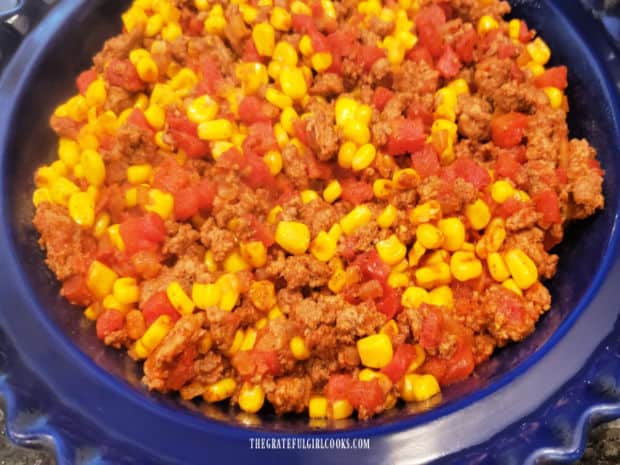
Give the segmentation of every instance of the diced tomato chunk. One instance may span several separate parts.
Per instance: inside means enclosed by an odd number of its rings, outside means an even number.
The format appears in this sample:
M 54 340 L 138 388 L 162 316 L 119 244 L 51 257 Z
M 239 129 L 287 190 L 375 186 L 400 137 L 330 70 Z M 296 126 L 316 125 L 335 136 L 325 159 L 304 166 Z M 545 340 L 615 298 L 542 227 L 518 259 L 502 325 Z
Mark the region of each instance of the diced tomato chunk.
M 306 146 L 311 146 L 308 133 L 306 127 L 306 123 L 303 119 L 298 119 L 294 121 L 293 126 L 294 135 Z
M 376 308 L 380 313 L 382 313 L 389 319 L 393 318 L 401 309 L 401 291 L 393 288 L 386 283 L 383 283 L 383 296 L 375 302 Z
M 447 386 L 464 380 L 472 373 L 475 367 L 475 362 L 471 345 L 462 340 L 457 343 L 457 349 L 453 355 L 448 361 L 446 366 L 446 370 L 440 380 L 440 384 Z
M 423 178 L 439 174 L 441 167 L 437 153 L 433 146 L 427 143 L 422 149 L 411 154 L 411 158 L 412 166 L 416 171 Z
M 325 387 L 324 392 L 327 399 L 331 401 L 348 399 L 348 395 L 351 387 L 354 381 L 350 374 L 332 374 L 329 379 Z
M 87 306 L 93 301 L 93 297 L 86 284 L 86 280 L 84 276 L 80 274 L 69 277 L 63 283 L 61 293 L 67 300 L 76 305 Z
M 173 194 L 189 184 L 190 178 L 189 173 L 172 158 L 168 158 L 161 163 L 155 170 L 153 186 L 159 189 L 164 190 Z
M 258 220 L 255 216 L 251 215 L 249 218 L 250 222 L 250 226 L 253 231 L 253 235 L 254 239 L 262 242 L 267 248 L 274 244 L 275 240 L 274 234 L 270 228 L 265 224 Z
M 519 145 L 523 139 L 525 130 L 528 124 L 528 117 L 524 114 L 516 112 L 511 112 L 506 114 L 494 117 L 491 123 L 492 135 L 493 142 L 498 146 L 504 148 L 510 148 Z
M 195 346 L 190 345 L 179 355 L 171 366 L 166 382 L 166 388 L 172 390 L 180 390 L 194 375 L 194 360 L 196 356 L 196 350 Z
M 384 110 L 385 106 L 394 95 L 393 91 L 381 86 L 379 86 L 375 89 L 372 100 L 372 104 L 380 111 Z
M 97 318 L 96 325 L 96 331 L 97 337 L 101 340 L 105 340 L 105 338 L 113 332 L 121 330 L 125 324 L 125 318 L 122 312 L 110 309 L 105 311 Z
M 460 157 L 449 166 L 444 168 L 444 172 L 453 172 L 455 177 L 461 178 L 475 186 L 479 190 L 483 189 L 490 184 L 491 180 L 490 176 L 487 170 L 470 157 Z M 442 172 L 442 178 L 449 180 L 451 175 L 444 177 Z
M 197 193 L 193 187 L 187 187 L 177 192 L 174 196 L 174 211 L 175 219 L 182 221 L 189 219 L 198 212 L 199 208 Z
M 238 109 L 240 121 L 244 124 L 249 125 L 263 121 L 271 121 L 277 118 L 279 112 L 277 108 L 266 101 L 255 96 L 245 96 L 241 101 Z
M 521 165 L 515 158 L 511 153 L 505 152 L 501 152 L 498 156 L 496 161 L 494 167 L 496 174 L 500 177 L 506 177 L 516 181 L 520 171 Z
M 91 83 L 97 79 L 97 72 L 93 67 L 91 69 L 84 71 L 77 77 L 76 82 L 77 87 L 79 91 L 82 95 L 85 95 L 87 90 Z
M 361 61 L 366 71 L 370 70 L 374 64 L 376 62 L 380 59 L 385 57 L 385 50 L 371 45 L 363 45 L 360 50 L 360 52 L 358 55 L 361 59 Z
M 423 61 L 431 67 L 434 67 L 434 63 L 433 56 L 427 47 L 420 44 L 418 44 L 409 51 L 406 56 L 408 59 L 414 62 L 418 62 Z
M 392 156 L 402 155 L 406 153 L 413 153 L 423 148 L 426 140 L 425 128 L 422 120 L 418 118 L 411 120 L 402 118 L 393 122 L 393 132 L 388 138 L 386 149 L 387 153 Z
M 116 59 L 112 59 L 107 66 L 104 72 L 104 76 L 108 83 L 122 88 L 130 92 L 138 92 L 144 89 L 146 85 L 140 78 L 134 65 L 128 59 L 122 60 Z
M 461 35 L 459 35 L 455 42 L 454 47 L 456 53 L 462 62 L 469 64 L 473 61 L 473 53 L 476 45 L 478 41 L 478 35 L 473 28 L 469 28 L 464 31 Z
M 520 24 L 519 37 L 519 41 L 522 43 L 526 43 L 530 41 L 535 34 L 535 31 L 533 31 L 529 30 L 527 23 L 521 19 Z
M 414 361 L 417 355 L 415 347 L 410 344 L 404 343 L 397 346 L 392 359 L 388 365 L 381 369 L 381 372 L 388 376 L 394 383 L 400 380 L 407 371 L 412 362 Z
M 433 57 L 438 58 L 443 53 L 444 45 L 444 40 L 440 28 L 446 23 L 446 16 L 444 10 L 439 6 L 434 3 L 421 9 L 415 18 L 416 28 L 420 43 L 427 48 Z
M 187 157 L 198 159 L 210 155 L 211 151 L 209 143 L 200 139 L 196 136 L 180 131 L 170 131 L 171 136 L 179 149 L 186 153 Z
M 120 233 L 124 243 L 126 252 L 130 255 L 143 250 L 151 251 L 155 251 L 166 236 L 166 230 L 163 220 L 157 215 L 153 213 L 148 213 L 141 217 L 131 217 L 124 221 L 120 225 Z
M 346 178 L 341 181 L 342 192 L 341 199 L 356 205 L 366 202 L 372 199 L 374 195 L 373 193 L 372 186 L 368 183 L 351 178 Z
M 259 53 L 251 37 L 246 40 L 243 50 L 242 60 L 246 62 L 262 62 L 263 58 Z
M 246 166 L 244 170 L 247 174 L 243 175 L 244 182 L 249 186 L 254 189 L 261 187 L 269 188 L 274 186 L 275 179 L 269 170 L 269 169 L 261 157 L 248 153 L 245 158 Z
M 439 346 L 443 335 L 444 321 L 443 315 L 441 309 L 437 307 L 423 304 L 425 308 L 426 312 L 422 321 L 422 325 L 420 335 L 420 344 L 423 348 L 433 350 Z
M 381 283 L 385 283 L 390 273 L 390 269 L 388 265 L 383 262 L 379 257 L 377 252 L 374 248 L 358 256 L 355 260 L 355 264 L 359 267 L 362 274 L 365 279 L 375 279 Z
M 542 214 L 544 222 L 560 224 L 562 221 L 561 219 L 559 198 L 554 190 L 549 189 L 538 194 L 533 199 L 536 206 L 536 210 Z
M 274 133 L 272 124 L 269 122 L 258 122 L 248 126 L 248 134 L 243 143 L 243 151 L 246 155 L 250 154 L 254 154 L 261 157 L 270 150 L 279 148 Z
M 327 162 L 321 161 L 316 158 L 313 153 L 308 151 L 304 155 L 304 161 L 306 165 L 307 174 L 309 179 L 317 179 L 328 180 L 332 178 L 333 174 L 332 166 Z
M 459 57 L 452 48 L 448 45 L 446 45 L 443 54 L 439 58 L 435 67 L 442 77 L 449 79 L 451 79 L 457 76 L 462 66 Z
M 547 69 L 544 73 L 539 76 L 535 78 L 534 82 L 537 88 L 555 87 L 562 90 L 566 89 L 568 85 L 567 68 L 566 66 L 558 66 Z
M 556 177 L 559 183 L 562 184 L 567 184 L 568 182 L 568 174 L 566 169 L 561 167 L 556 169 Z
M 135 108 L 128 117 L 127 122 L 137 127 L 141 128 L 150 132 L 154 132 L 146 117 L 141 109 Z
M 142 304 L 141 308 L 147 328 L 161 315 L 169 315 L 171 319 L 174 323 L 180 318 L 180 314 L 174 309 L 167 296 L 165 291 L 160 291 L 155 293 L 146 301 Z
M 501 59 L 513 58 L 519 55 L 519 46 L 515 44 L 511 43 L 501 43 L 498 47 L 497 57 Z
M 510 198 L 498 205 L 494 210 L 495 215 L 506 219 L 510 217 L 522 209 L 525 205 L 525 203 L 514 198 Z
M 245 159 L 243 155 L 238 149 L 233 147 L 222 154 L 216 161 L 216 165 L 222 168 L 233 170 L 237 170 L 244 166 L 244 161 Z
M 215 183 L 208 179 L 203 178 L 196 187 L 196 194 L 198 201 L 198 205 L 199 209 L 209 209 L 213 206 L 213 202 L 217 193 L 217 188 Z
M 312 16 L 303 14 L 293 14 L 291 18 L 291 28 L 296 32 L 302 34 L 309 34 L 316 31 L 317 29 Z
M 347 398 L 353 407 L 358 410 L 363 410 L 367 412 L 373 412 L 384 403 L 385 397 L 377 379 L 373 379 L 369 381 L 353 380 L 350 384 L 350 386 Z

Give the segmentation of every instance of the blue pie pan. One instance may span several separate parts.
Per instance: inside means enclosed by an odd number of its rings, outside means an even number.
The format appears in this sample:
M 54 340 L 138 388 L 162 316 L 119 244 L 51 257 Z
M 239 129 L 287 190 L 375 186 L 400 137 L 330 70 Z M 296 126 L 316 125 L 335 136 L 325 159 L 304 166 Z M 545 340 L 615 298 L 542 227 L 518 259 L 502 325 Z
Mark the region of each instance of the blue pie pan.
M 577 0 L 514 0 L 514 13 L 539 31 L 552 48 L 554 63 L 569 64 L 570 129 L 573 137 L 587 137 L 597 149 L 605 172 L 606 209 L 591 218 L 568 227 L 566 239 L 557 250 L 561 257 L 558 275 L 549 283 L 553 296 L 553 309 L 541 319 L 534 334 L 525 341 L 502 349 L 467 381 L 445 390 L 441 402 L 429 411 L 405 405 L 364 423 L 351 420 L 314 430 L 303 417 L 249 416 L 227 407 L 198 405 L 147 392 L 140 384 L 139 368 L 121 353 L 103 347 L 95 337 L 92 324 L 83 320 L 79 311 L 58 296 L 59 285 L 45 266 L 31 222 L 32 173 L 37 165 L 54 157 L 54 137 L 47 124 L 52 109 L 73 92 L 73 80 L 107 38 L 121 30 L 119 16 L 129 2 L 96 0 L 26 0 L 5 16 L 0 31 L 0 47 L 3 53 L 0 92 L 0 391 L 5 406 L 8 436 L 18 444 L 52 449 L 59 465 L 130 464 L 290 463 L 355 464 L 507 464 L 570 463 L 582 454 L 587 430 L 595 423 L 620 416 L 620 268 L 618 240 L 620 117 L 617 85 L 620 81 L 620 64 L 610 36 Z M 358 438 L 368 439 L 369 449 L 310 449 L 321 441 L 343 444 Z M 301 448 L 283 441 L 281 450 L 251 448 L 251 440 L 302 439 Z

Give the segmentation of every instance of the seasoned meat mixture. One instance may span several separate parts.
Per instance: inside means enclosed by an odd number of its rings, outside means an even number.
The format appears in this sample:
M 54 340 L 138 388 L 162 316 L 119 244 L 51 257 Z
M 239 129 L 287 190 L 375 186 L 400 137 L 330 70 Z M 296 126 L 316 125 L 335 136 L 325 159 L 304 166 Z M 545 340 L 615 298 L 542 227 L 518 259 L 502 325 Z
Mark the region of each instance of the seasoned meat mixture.
M 208 402 L 228 401 L 246 412 L 259 412 L 268 402 L 277 414 L 293 412 L 315 418 L 368 418 L 403 402 L 422 402 L 439 395 L 442 387 L 464 380 L 499 347 L 526 338 L 552 303 L 544 281 L 555 275 L 558 259 L 552 248 L 562 240 L 565 223 L 587 217 L 603 207 L 603 171 L 589 142 L 569 138 L 567 125 L 569 73 L 564 65 L 550 65 L 551 52 L 542 38 L 519 19 L 504 20 L 511 7 L 501 0 L 364 0 L 271 0 L 265 1 L 137 0 L 123 16 L 124 32 L 109 40 L 77 80 L 78 93 L 56 109 L 49 122 L 59 137 L 58 160 L 35 171 L 34 222 L 51 269 L 62 282 L 62 294 L 94 321 L 98 338 L 144 364 L 144 383 L 150 389 Z

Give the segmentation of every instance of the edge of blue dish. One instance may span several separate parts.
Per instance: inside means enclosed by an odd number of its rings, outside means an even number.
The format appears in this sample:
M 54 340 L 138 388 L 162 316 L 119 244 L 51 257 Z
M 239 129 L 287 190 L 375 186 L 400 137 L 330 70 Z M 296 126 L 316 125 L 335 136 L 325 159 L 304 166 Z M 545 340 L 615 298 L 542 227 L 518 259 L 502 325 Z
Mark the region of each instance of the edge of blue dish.
M 620 341 L 614 341 L 613 333 L 606 338 L 606 342 L 593 353 L 587 366 L 562 387 L 562 394 L 554 395 L 539 409 L 517 425 L 513 425 L 498 434 L 502 435 L 509 434 L 508 430 L 519 431 L 541 421 L 541 410 L 545 418 L 543 423 L 551 423 L 554 417 L 560 418 L 567 413 L 567 406 L 554 411 L 553 406 L 565 392 L 582 393 L 578 397 L 585 400 L 569 417 L 575 421 L 569 423 L 562 440 L 549 440 L 523 455 L 523 460 L 515 463 L 537 463 L 541 460 L 553 460 L 567 462 L 577 459 L 583 452 L 585 445 L 585 435 L 590 425 L 600 419 L 620 416 L 620 394 L 615 391 L 620 384 Z M 71 463 L 65 457 L 80 455 L 82 463 L 103 463 L 100 452 L 93 448 L 76 452 L 75 445 L 65 440 L 61 431 L 52 426 L 53 413 L 40 413 L 36 402 L 10 379 L 41 384 L 26 366 L 19 364 L 12 367 L 9 376 L 0 376 L 0 394 L 6 405 L 6 419 L 8 436 L 16 443 L 27 446 L 41 446 L 53 449 L 59 465 Z M 513 370 L 492 387 L 494 391 L 518 377 L 555 347 L 557 341 L 569 331 L 581 312 L 575 311 L 561 326 L 547 343 L 529 360 Z M 615 231 L 610 241 L 603 266 L 584 297 L 580 301 L 579 307 L 586 307 L 604 279 L 609 274 L 616 252 L 619 231 Z M 587 368 L 598 364 L 608 365 L 615 382 L 601 389 L 596 388 L 592 392 L 590 387 L 595 381 L 595 377 Z M 497 438 L 492 438 L 459 454 L 458 463 L 478 463 L 480 449 Z M 456 402 L 424 417 L 431 418 L 449 414 L 460 408 L 462 402 Z M 384 425 L 373 428 L 378 435 L 404 429 L 401 422 L 397 427 Z M 591 39 L 599 49 L 613 53 L 610 47 L 602 38 L 592 37 Z M 619 126 L 617 116 L 619 110 L 617 92 L 608 86 L 607 91 L 615 103 L 616 126 Z M 601 68 L 607 68 L 608 73 L 618 73 L 615 78 L 620 77 L 619 59 L 614 56 L 617 68 L 611 69 L 602 63 Z M 70 2 L 61 2 L 55 9 L 59 16 L 63 7 L 69 9 Z M 474 401 L 484 397 L 491 392 L 482 391 L 473 395 Z M 440 458 L 438 463 L 452 463 L 453 455 Z M 80 358 L 84 357 L 76 347 L 71 347 L 72 355 Z M 0 344 L 1 353 L 11 351 L 11 347 Z M 328 434 L 334 435 L 347 433 L 329 431 Z M 13 361 L 19 361 L 19 356 L 13 353 Z M 348 433 L 364 431 L 357 428 Z M 31 412 L 24 419 L 23 412 Z M 38 386 L 43 391 L 48 389 L 44 386 Z M 612 353 L 611 346 L 618 352 Z

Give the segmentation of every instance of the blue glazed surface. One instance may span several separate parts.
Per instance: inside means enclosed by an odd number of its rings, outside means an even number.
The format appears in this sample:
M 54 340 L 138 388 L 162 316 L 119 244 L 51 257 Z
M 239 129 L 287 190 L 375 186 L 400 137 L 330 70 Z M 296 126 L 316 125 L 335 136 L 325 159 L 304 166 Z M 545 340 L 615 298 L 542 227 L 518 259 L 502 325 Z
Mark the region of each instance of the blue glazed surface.
M 59 464 L 152 464 L 263 463 L 276 459 L 292 463 L 350 463 L 531 464 L 554 459 L 570 462 L 583 452 L 584 431 L 591 423 L 620 415 L 620 330 L 617 326 L 620 297 L 620 263 L 617 258 L 618 173 L 620 137 L 618 97 L 614 81 L 620 79 L 620 64 L 594 22 L 576 2 L 528 0 L 515 1 L 515 15 L 523 17 L 551 44 L 556 62 L 570 64 L 571 135 L 588 138 L 596 146 L 606 172 L 606 211 L 571 227 L 560 249 L 561 265 L 551 285 L 555 306 L 541 321 L 536 332 L 523 343 L 506 348 L 477 370 L 476 376 L 445 391 L 442 404 L 428 412 L 411 412 L 406 406 L 366 423 L 346 421 L 327 431 L 312 431 L 302 418 L 262 415 L 251 428 L 247 417 L 234 410 L 200 407 L 146 392 L 139 384 L 139 370 L 118 352 L 101 347 L 92 330 L 58 294 L 58 285 L 44 265 L 31 224 L 31 175 L 36 165 L 53 157 L 53 137 L 46 120 L 54 107 L 73 92 L 72 81 L 107 37 L 120 30 L 119 13 L 128 2 L 96 0 L 62 0 L 24 42 L 0 78 L 0 278 L 0 390 L 7 406 L 8 434 L 19 443 L 54 447 Z M 372 438 L 370 451 L 251 451 L 248 437 L 271 437 L 288 434 L 303 437 Z

